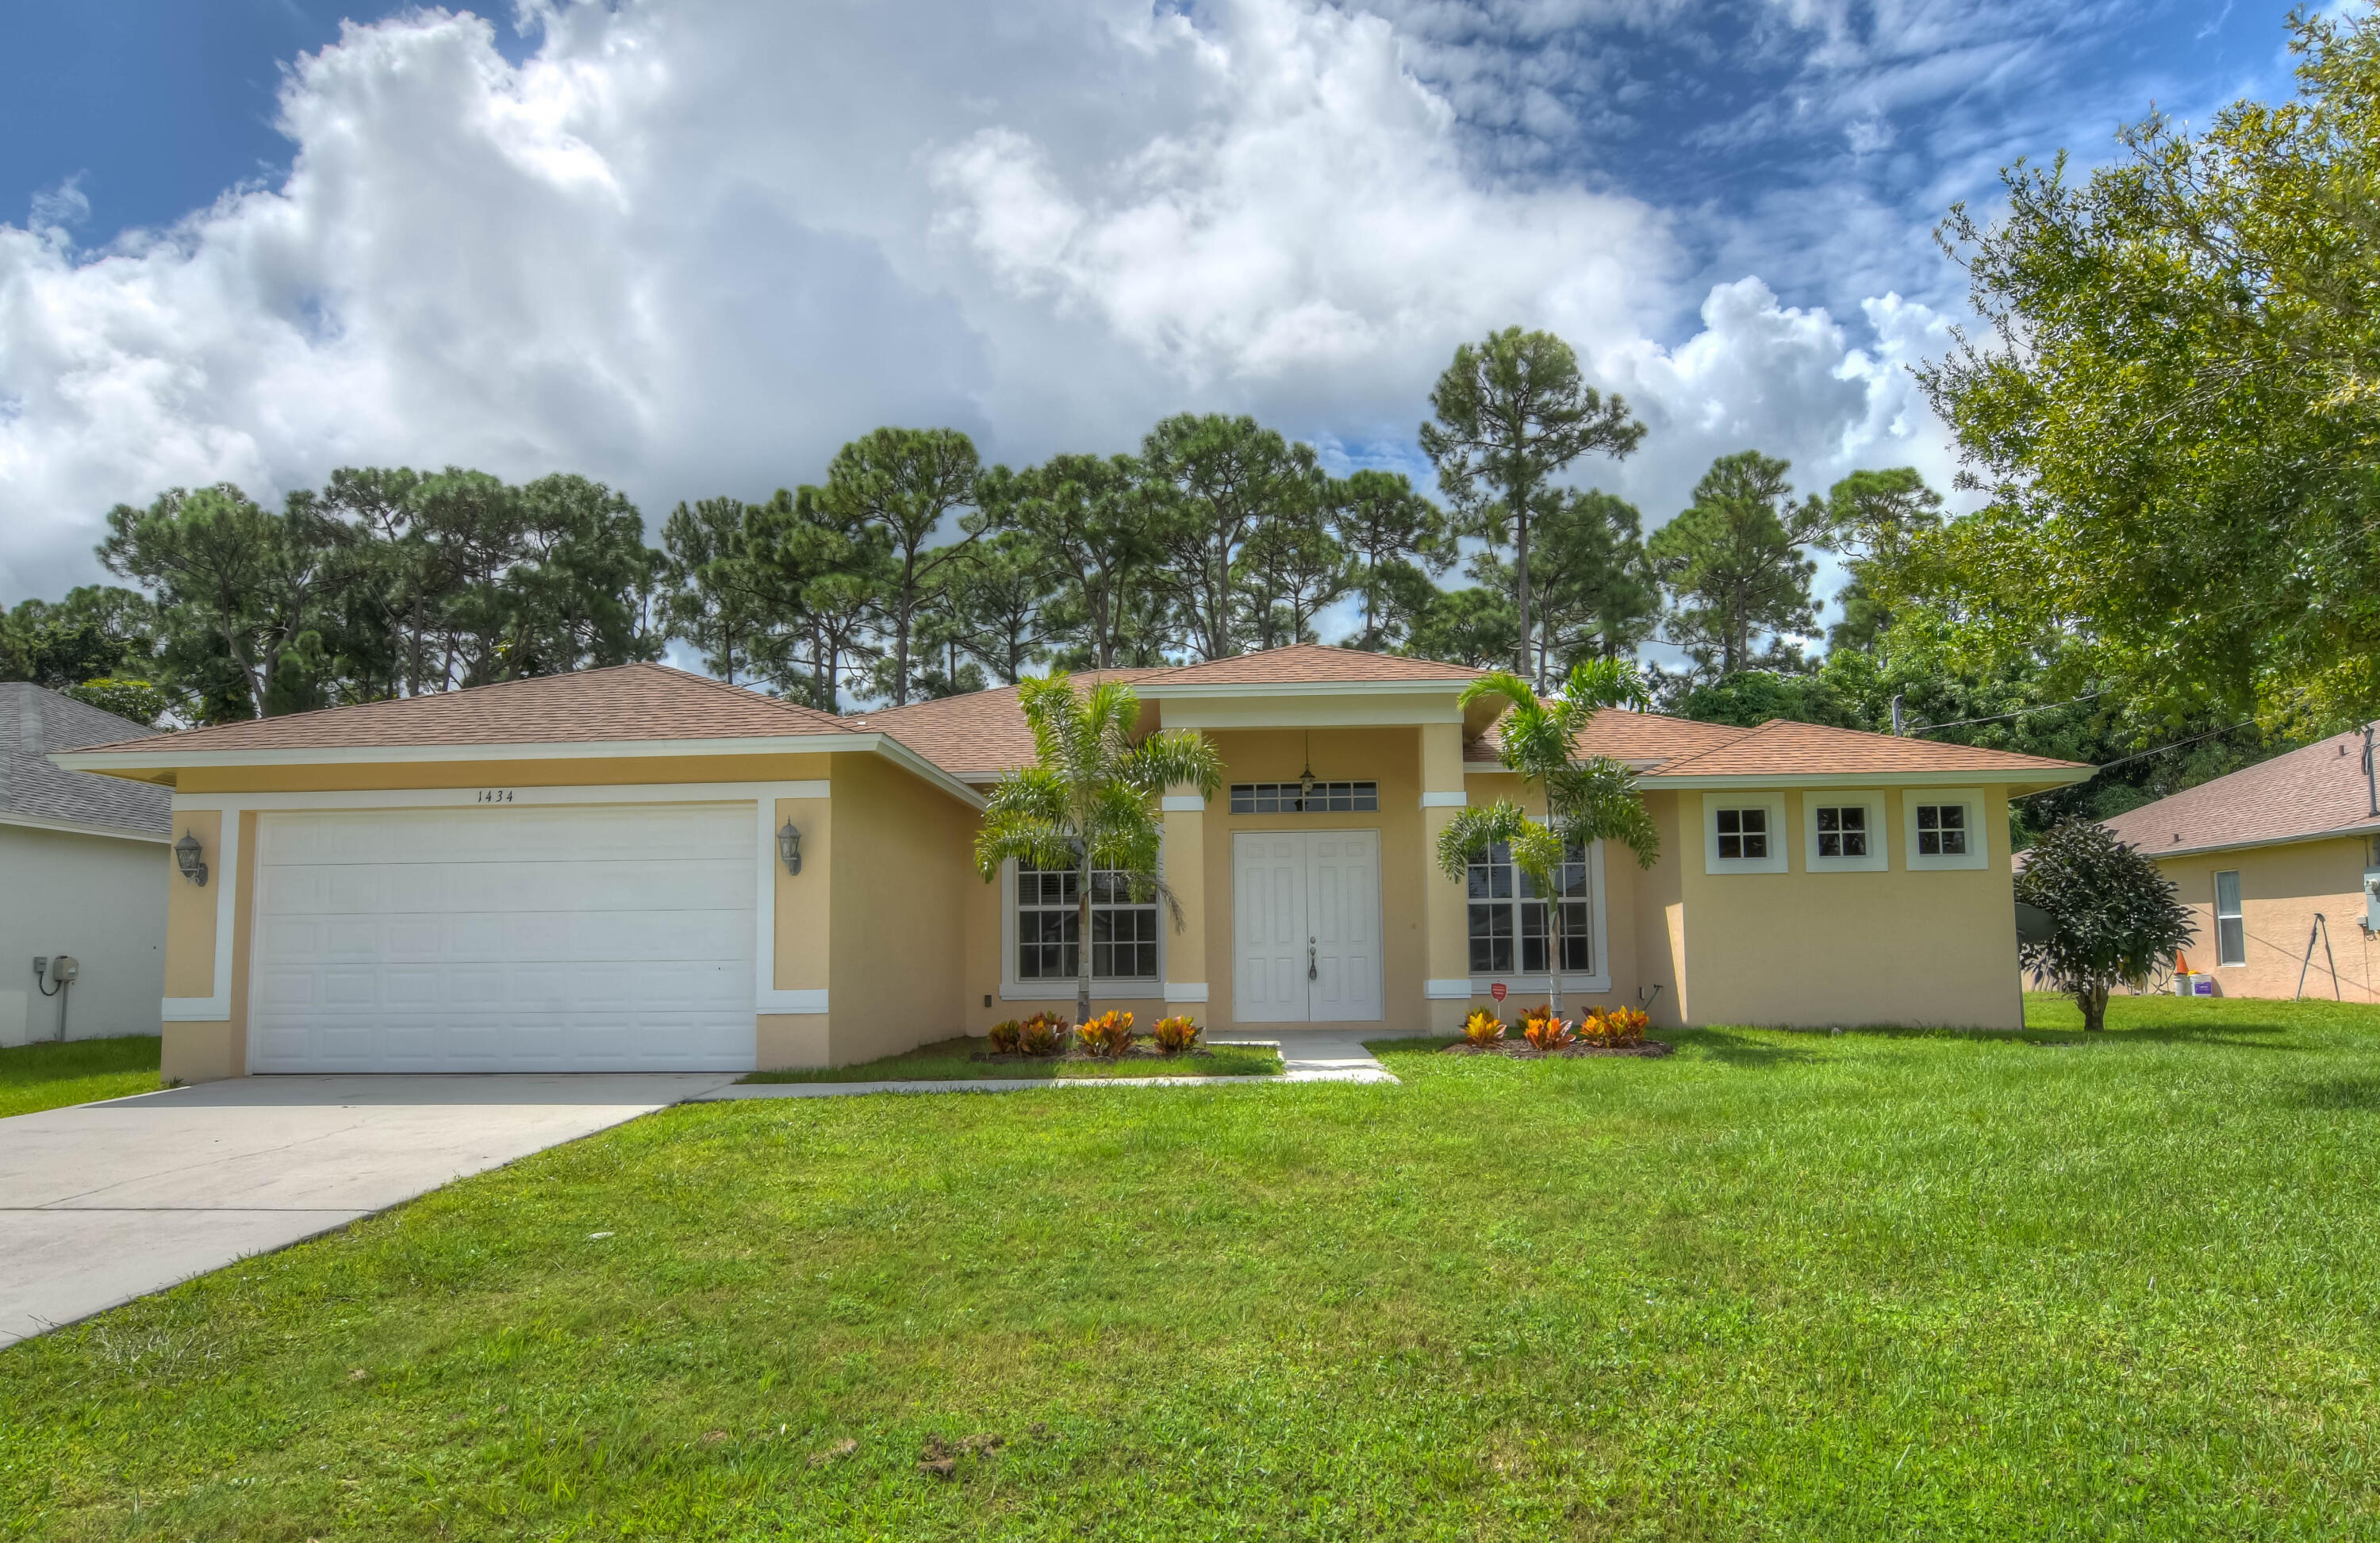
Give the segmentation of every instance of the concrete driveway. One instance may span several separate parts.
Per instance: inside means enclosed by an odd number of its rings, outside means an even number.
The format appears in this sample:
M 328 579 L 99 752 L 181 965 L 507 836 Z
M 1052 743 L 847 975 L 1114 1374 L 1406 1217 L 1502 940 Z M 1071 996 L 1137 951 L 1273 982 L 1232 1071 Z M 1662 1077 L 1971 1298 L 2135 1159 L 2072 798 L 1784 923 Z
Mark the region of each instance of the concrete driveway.
M 734 1075 L 596 1074 L 566 1075 L 263 1075 L 0 1120 L 0 1346 L 237 1261 L 340 1226 L 449 1183 L 734 1082 Z

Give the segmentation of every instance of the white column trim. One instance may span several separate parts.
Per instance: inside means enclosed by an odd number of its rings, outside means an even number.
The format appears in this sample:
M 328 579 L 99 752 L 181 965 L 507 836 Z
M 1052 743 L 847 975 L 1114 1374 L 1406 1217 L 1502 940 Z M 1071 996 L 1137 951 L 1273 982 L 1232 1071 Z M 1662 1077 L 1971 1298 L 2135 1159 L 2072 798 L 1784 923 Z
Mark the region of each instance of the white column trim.
M 823 1014 L 829 1011 L 829 991 L 823 989 L 783 990 L 775 989 L 776 939 L 774 893 L 780 864 L 775 837 L 775 803 L 781 799 L 821 796 L 807 789 L 828 787 L 823 782 L 794 782 L 756 787 L 754 800 L 759 863 L 756 909 L 754 1009 L 756 1014 Z M 807 871 L 794 878 L 796 882 L 812 876 Z
M 1162 1000 L 1168 1004 L 1204 1004 L 1209 1002 L 1209 988 L 1208 982 L 1165 982 Z
M 1420 796 L 1420 807 L 1425 809 L 1436 808 L 1467 808 L 1468 795 L 1462 791 L 1423 792 Z
M 1425 980 L 1425 995 L 1427 1000 L 1468 1000 L 1474 993 L 1474 985 L 1468 977 L 1455 979 L 1432 978 Z
M 1168 793 L 1161 797 L 1161 812 L 1204 812 L 1208 807 L 1208 802 L 1204 796 L 1195 794 L 1180 795 Z

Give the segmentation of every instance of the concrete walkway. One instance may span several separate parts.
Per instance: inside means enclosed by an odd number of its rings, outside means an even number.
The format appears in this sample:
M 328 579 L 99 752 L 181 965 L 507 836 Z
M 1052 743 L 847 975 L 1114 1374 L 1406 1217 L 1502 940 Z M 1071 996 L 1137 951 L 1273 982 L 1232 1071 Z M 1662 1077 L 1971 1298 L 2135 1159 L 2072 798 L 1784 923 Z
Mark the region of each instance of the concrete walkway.
M 1006 1078 L 755 1084 L 734 1084 L 696 1095 L 688 1101 L 727 1101 L 759 1099 L 842 1097 L 882 1093 L 1003 1093 L 1039 1088 L 1177 1087 L 1322 1082 L 1393 1084 L 1399 1081 L 1364 1045 L 1364 1037 L 1351 1034 L 1291 1031 L 1277 1033 L 1236 1032 L 1210 1036 L 1210 1044 L 1277 1046 L 1282 1054 L 1284 1072 L 1280 1075 L 1171 1076 L 1075 1078 Z
M 573 1075 L 417 1075 L 258 1076 L 0 1119 L 0 1346 L 239 1260 L 335 1228 L 444 1185 L 683 1100 L 730 1081 L 733 1075 L 595 1074 Z

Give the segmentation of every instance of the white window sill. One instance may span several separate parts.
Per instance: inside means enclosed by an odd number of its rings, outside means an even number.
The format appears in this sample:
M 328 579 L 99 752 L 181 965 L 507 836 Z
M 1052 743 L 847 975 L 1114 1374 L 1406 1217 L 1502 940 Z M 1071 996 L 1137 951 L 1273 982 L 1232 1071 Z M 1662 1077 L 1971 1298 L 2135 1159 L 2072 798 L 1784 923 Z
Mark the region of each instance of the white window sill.
M 1165 983 L 1153 978 L 1108 978 L 1095 977 L 1090 984 L 1093 997 L 1133 1001 L 1162 999 Z M 1078 994 L 1075 981 L 1057 982 L 1003 983 L 998 991 L 998 1000 L 1023 1002 L 1074 1002 Z
M 1550 990 L 1550 978 L 1544 976 L 1516 976 L 1485 977 L 1474 976 L 1472 979 L 1473 996 L 1488 996 L 1494 983 L 1500 980 L 1507 988 L 1508 995 L 1532 992 L 1544 993 Z M 1612 989 L 1609 974 L 1564 975 L 1560 988 L 1565 993 L 1579 992 L 1593 994 L 1609 993 Z

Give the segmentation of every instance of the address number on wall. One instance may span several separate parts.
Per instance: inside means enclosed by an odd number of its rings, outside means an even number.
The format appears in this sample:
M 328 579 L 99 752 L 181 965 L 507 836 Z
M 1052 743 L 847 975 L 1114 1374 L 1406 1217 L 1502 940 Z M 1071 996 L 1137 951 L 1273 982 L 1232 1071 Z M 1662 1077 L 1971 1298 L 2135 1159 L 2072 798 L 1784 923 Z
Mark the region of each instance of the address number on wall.
M 515 801 L 514 789 L 478 789 L 476 793 L 476 802 L 482 804 L 507 804 Z

